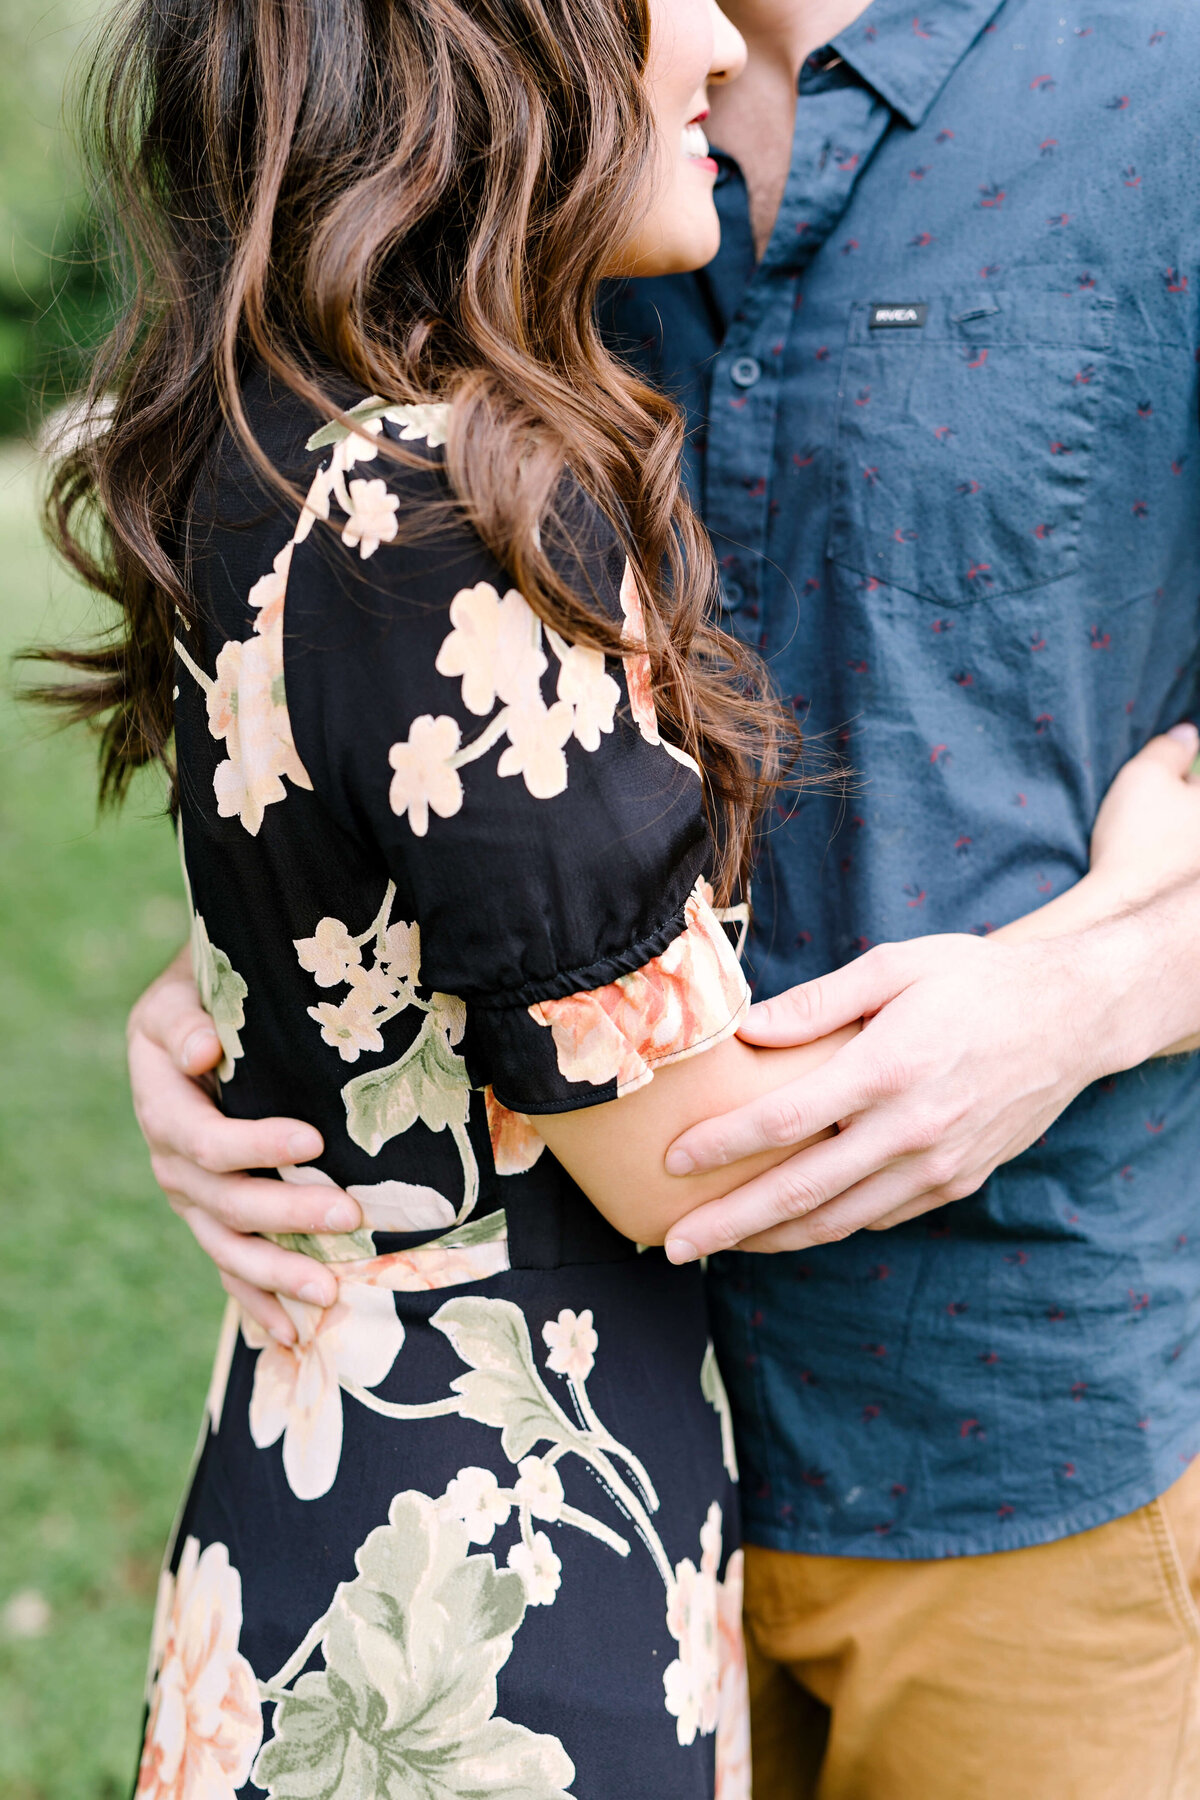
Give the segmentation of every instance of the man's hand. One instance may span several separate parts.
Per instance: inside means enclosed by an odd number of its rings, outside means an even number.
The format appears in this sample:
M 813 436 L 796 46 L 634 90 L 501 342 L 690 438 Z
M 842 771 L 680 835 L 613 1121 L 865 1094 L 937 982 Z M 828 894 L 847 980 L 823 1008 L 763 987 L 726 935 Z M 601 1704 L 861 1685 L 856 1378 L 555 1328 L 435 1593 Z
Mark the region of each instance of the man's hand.
M 840 1132 L 683 1218 L 668 1237 L 667 1252 L 677 1262 L 735 1246 L 751 1250 L 797 1249 L 841 1239 L 862 1228 L 882 1229 L 975 1192 L 995 1168 L 1030 1146 L 1090 1081 L 1189 1043 L 1200 1018 L 1200 791 L 1188 775 L 1199 740 L 1189 725 L 1152 741 L 1118 776 L 1096 822 L 1092 873 L 1067 894 L 988 939 L 945 935 L 880 946 L 844 968 L 753 1008 L 740 1034 L 755 1044 L 776 1046 L 810 1041 L 862 1018 L 865 1028 L 818 1071 L 681 1135 L 666 1157 L 668 1173 L 720 1167 L 760 1150 L 795 1143 L 835 1124 Z
M 274 1295 L 281 1293 L 326 1307 L 337 1298 L 336 1278 L 324 1265 L 248 1233 L 343 1232 L 359 1228 L 362 1213 L 353 1198 L 339 1190 L 255 1178 L 243 1171 L 303 1163 L 322 1153 L 321 1133 L 299 1120 L 282 1118 L 242 1121 L 226 1118 L 215 1105 L 205 1077 L 221 1060 L 221 1046 L 207 1014 L 201 1009 L 185 951 L 181 953 L 135 1004 L 128 1023 L 128 1057 L 135 1112 L 150 1150 L 154 1177 L 203 1250 L 217 1263 L 225 1289 L 282 1344 L 295 1341 L 295 1327 Z
M 1070 951 L 1055 943 L 1012 948 L 969 936 L 940 936 L 881 946 L 841 970 L 753 1008 L 740 1035 L 757 1044 L 774 1046 L 809 1041 L 865 1017 L 866 1028 L 814 1074 L 683 1134 L 666 1158 L 669 1173 L 723 1165 L 762 1149 L 799 1141 L 837 1124 L 840 1131 L 680 1222 L 668 1240 L 668 1253 L 676 1262 L 736 1245 L 749 1250 L 796 1249 L 843 1238 L 860 1229 L 888 1225 L 975 1192 L 995 1167 L 1029 1146 L 1076 1095 L 1103 1071 L 1095 1061 L 1096 1039 L 1078 1013 L 1079 974 Z

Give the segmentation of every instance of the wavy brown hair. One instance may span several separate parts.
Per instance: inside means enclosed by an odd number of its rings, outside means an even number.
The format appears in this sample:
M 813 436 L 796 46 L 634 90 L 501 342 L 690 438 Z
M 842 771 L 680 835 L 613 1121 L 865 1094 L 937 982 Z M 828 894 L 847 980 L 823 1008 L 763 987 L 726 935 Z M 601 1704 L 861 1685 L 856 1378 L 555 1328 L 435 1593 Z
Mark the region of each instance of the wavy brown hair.
M 199 470 L 226 426 L 262 466 L 240 398 L 245 375 L 256 365 L 333 417 L 327 370 L 398 403 L 453 398 L 447 465 L 458 504 L 543 620 L 568 638 L 619 651 L 618 625 L 562 575 L 564 472 L 583 488 L 622 537 L 646 599 L 646 631 L 662 728 L 702 765 L 727 890 L 746 861 L 754 818 L 795 757 L 796 726 L 769 691 L 759 659 L 711 623 L 717 584 L 712 550 L 680 486 L 681 415 L 606 350 L 596 324 L 596 298 L 606 262 L 644 206 L 658 151 L 642 80 L 649 36 L 645 0 L 137 0 L 110 23 L 84 93 L 87 140 L 127 259 L 129 303 L 94 367 L 84 427 L 55 467 L 47 515 L 52 538 L 77 572 L 120 607 L 120 628 L 98 645 L 47 652 L 76 676 L 41 691 L 101 730 L 101 798 L 118 799 L 137 765 L 171 758 L 174 609 L 191 614 L 183 526 Z

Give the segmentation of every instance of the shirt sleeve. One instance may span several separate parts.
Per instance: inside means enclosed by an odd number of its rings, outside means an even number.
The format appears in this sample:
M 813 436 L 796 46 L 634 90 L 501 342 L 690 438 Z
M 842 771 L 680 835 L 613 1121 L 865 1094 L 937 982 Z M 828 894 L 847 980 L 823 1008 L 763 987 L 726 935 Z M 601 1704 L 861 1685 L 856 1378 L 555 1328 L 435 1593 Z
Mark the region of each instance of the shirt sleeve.
M 408 473 L 373 457 L 371 468 L 327 482 L 332 530 L 307 531 L 291 552 L 284 632 L 286 699 L 299 758 L 319 797 L 366 854 L 380 857 L 397 892 L 392 916 L 418 926 L 421 987 L 460 998 L 467 1012 L 462 1047 L 474 1086 L 489 1086 L 501 1106 L 523 1114 L 569 1110 L 627 1095 L 651 1079 L 656 1065 L 694 1054 L 734 1033 L 748 1003 L 747 985 L 708 888 L 712 851 L 696 764 L 659 736 L 646 658 L 632 648 L 642 638 L 640 597 L 614 533 L 592 513 L 573 537 L 571 576 L 623 621 L 632 650 L 622 658 L 566 642 L 543 624 L 476 536 L 457 520 L 406 544 L 398 541 L 397 511 L 414 499 L 445 503 L 449 495 L 439 465 Z M 329 466 L 355 454 L 335 444 Z

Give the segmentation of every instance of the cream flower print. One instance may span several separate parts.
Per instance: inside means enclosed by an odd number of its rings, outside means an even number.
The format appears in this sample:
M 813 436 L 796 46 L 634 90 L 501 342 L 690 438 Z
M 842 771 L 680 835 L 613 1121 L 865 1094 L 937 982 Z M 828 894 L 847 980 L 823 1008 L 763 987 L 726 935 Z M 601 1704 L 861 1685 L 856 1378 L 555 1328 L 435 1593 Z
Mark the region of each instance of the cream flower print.
M 242 1622 L 241 1582 L 222 1543 L 212 1543 L 201 1553 L 198 1539 L 187 1537 L 176 1576 L 163 1574 L 156 1620 L 157 1666 L 136 1789 L 136 1800 L 233 1800 L 248 1778 L 262 1739 L 262 1715 L 255 1673 L 238 1648 Z
M 518 1481 L 514 1484 L 513 1495 L 517 1505 L 527 1507 L 532 1517 L 547 1522 L 555 1522 L 561 1517 L 564 1501 L 564 1492 L 561 1480 L 553 1463 L 542 1457 L 527 1456 L 518 1463 Z
M 179 659 L 206 693 L 210 734 L 226 744 L 227 758 L 213 774 L 219 817 L 237 818 L 252 836 L 259 832 L 267 806 L 286 799 L 284 780 L 309 791 L 312 785 L 294 744 L 284 688 L 283 626 L 288 577 L 295 546 L 307 539 L 317 520 L 330 520 L 333 498 L 346 516 L 341 542 L 365 559 L 396 537 L 399 502 L 381 478 L 345 480 L 354 464 L 376 459 L 384 419 L 399 425 L 401 437 L 443 443 L 450 408 L 439 403 L 397 408 L 373 396 L 350 412 L 353 427 L 336 421 L 314 434 L 307 445 L 310 451 L 332 445 L 331 459 L 314 475 L 292 537 L 275 556 L 272 570 L 254 583 L 247 598 L 257 614 L 252 638 L 223 645 L 212 677 L 199 667 L 178 637 L 175 646 Z
M 391 542 L 397 536 L 399 499 L 388 491 L 386 482 L 382 478 L 368 479 L 356 478 L 348 483 L 349 502 L 348 517 L 342 529 L 342 542 L 348 548 L 358 547 L 361 559 L 370 557 L 383 542 Z
M 293 1493 L 301 1500 L 315 1500 L 332 1488 L 340 1461 L 343 1429 L 342 1386 L 371 1390 L 387 1376 L 406 1336 L 390 1293 L 365 1284 L 344 1282 L 334 1306 L 324 1309 L 280 1295 L 280 1301 L 297 1328 L 297 1341 L 288 1347 L 278 1344 L 247 1314 L 241 1328 L 248 1347 L 258 1350 L 249 1415 L 251 1437 L 258 1448 L 267 1448 L 283 1437 L 283 1469 Z
M 180 660 L 205 691 L 210 734 L 225 743 L 228 754 L 213 775 L 219 817 L 237 817 L 252 836 L 258 833 L 267 806 L 286 797 L 284 776 L 298 787 L 311 789 L 311 782 L 295 748 L 283 690 L 283 609 L 293 546 L 291 542 L 275 557 L 272 571 L 255 582 L 248 598 L 256 610 L 255 637 L 226 643 L 217 656 L 214 678 L 204 673 L 178 638 L 175 647 Z
M 599 749 L 601 736 L 613 732 L 616 707 L 620 699 L 620 687 L 613 677 L 607 673 L 603 651 L 583 646 L 571 646 L 549 629 L 547 634 L 560 663 L 557 690 L 558 699 L 574 708 L 573 735 L 586 751 L 593 752 Z
M 567 1080 L 600 1086 L 616 1082 L 618 1097 L 635 1091 L 651 1079 L 656 1065 L 684 1058 L 732 1036 L 749 1003 L 749 990 L 737 958 L 705 895 L 708 883 L 698 883 L 684 906 L 684 929 L 661 954 L 642 967 L 604 987 L 530 1005 L 530 1017 L 552 1031 L 558 1068 Z
M 540 1531 L 533 1534 L 529 1542 L 521 1541 L 511 1547 L 507 1557 L 507 1566 L 521 1576 L 529 1605 L 548 1605 L 553 1603 L 561 1582 L 561 1562 L 552 1547 L 547 1535 Z
M 407 817 L 415 834 L 426 835 L 430 808 L 444 818 L 460 810 L 463 794 L 456 772 L 507 739 L 496 766 L 500 777 L 522 776 L 531 796 L 544 800 L 564 793 L 568 782 L 567 743 L 573 738 L 589 753 L 599 749 L 603 736 L 612 732 L 621 691 L 599 650 L 571 644 L 542 623 L 516 588 L 501 595 L 491 583 L 480 582 L 455 594 L 449 609 L 451 627 L 434 660 L 439 674 L 459 682 L 463 707 L 489 722 L 477 737 L 464 745 L 452 720 L 437 720 L 443 733 L 433 745 L 428 717 L 414 722 L 408 741 L 391 747 L 393 811 Z M 659 743 L 649 693 L 649 662 L 626 657 L 626 668 L 640 684 L 630 699 L 644 736 Z M 556 700 L 547 706 L 540 684 L 547 668 L 546 643 L 559 663 Z M 433 799 L 435 780 L 445 804 Z
M 623 658 L 632 715 L 646 741 L 654 745 L 661 743 L 653 695 L 651 663 L 646 648 L 646 634 L 643 602 L 631 564 L 626 560 L 619 595 L 624 621 L 621 638 L 635 647 Z
M 451 632 L 445 637 L 434 663 L 439 673 L 450 678 L 460 677 L 463 706 L 480 717 L 492 712 L 498 700 L 519 705 L 538 693 L 540 679 L 548 664 L 541 647 L 541 623 L 521 594 L 512 588 L 502 598 L 490 583 L 481 582 L 456 594 L 450 605 Z
M 382 417 L 399 426 L 399 438 L 407 441 L 423 439 L 434 449 L 445 443 L 448 431 L 451 409 L 446 402 L 389 407 Z
M 389 789 L 389 803 L 393 812 L 402 817 L 406 813 L 415 836 L 427 835 L 430 809 L 442 819 L 454 815 L 462 807 L 463 789 L 454 760 L 458 752 L 461 734 L 457 722 L 448 716 L 421 715 L 412 721 L 408 741 L 392 744 L 388 760 L 394 772 Z
M 324 1042 L 337 1050 L 344 1061 L 355 1062 L 362 1052 L 380 1052 L 384 1045 L 369 1004 L 353 991 L 339 1006 L 326 1001 L 308 1009 L 308 1013 L 321 1027 L 321 1035 Z
M 345 1183 L 345 1191 L 360 1204 L 363 1222 L 359 1232 L 351 1234 L 304 1234 L 296 1247 L 319 1254 L 322 1260 L 344 1262 L 361 1258 L 362 1232 L 403 1232 L 449 1228 L 454 1224 L 455 1209 L 446 1197 L 429 1186 L 395 1180 L 376 1183 Z M 328 1174 L 313 1165 L 280 1165 L 276 1173 L 289 1184 L 334 1188 L 339 1185 Z M 373 1253 L 373 1241 L 368 1240 L 368 1252 Z
M 417 984 L 419 980 L 420 956 L 420 942 L 419 929 L 416 923 L 397 922 L 388 926 L 384 939 L 383 949 L 378 959 L 395 981 Z
M 320 920 L 312 937 L 293 941 L 300 967 L 313 974 L 318 987 L 333 987 L 344 983 L 351 968 L 361 964 L 361 949 L 340 920 L 326 917 Z
M 570 1309 L 562 1309 L 556 1321 L 547 1321 L 543 1326 L 542 1336 L 551 1353 L 547 1360 L 549 1369 L 576 1382 L 586 1382 L 592 1371 L 599 1338 L 593 1327 L 593 1315 L 589 1308 L 578 1314 Z
M 492 1471 L 477 1466 L 460 1469 L 458 1474 L 448 1485 L 443 1503 L 444 1510 L 466 1526 L 469 1542 L 483 1546 L 490 1543 L 497 1528 L 507 1523 L 512 1507 L 512 1497 L 500 1489 L 498 1479 Z
M 502 1226 L 496 1235 L 479 1241 L 454 1243 L 452 1232 L 447 1238 L 406 1251 L 386 1254 L 355 1271 L 356 1278 L 392 1292 L 426 1292 L 448 1287 L 476 1283 L 508 1270 L 510 1266 L 504 1214 L 499 1214 Z M 489 1215 L 479 1223 L 484 1226 L 495 1215 Z
M 663 1674 L 667 1710 L 675 1719 L 679 1744 L 692 1744 L 698 1732 L 705 1735 L 715 1730 L 720 1716 L 720 1659 L 718 1617 L 717 1576 L 721 1545 L 721 1512 L 714 1501 L 701 1530 L 701 1557 L 699 1569 L 689 1558 L 677 1564 L 668 1592 L 667 1626 L 678 1645 L 678 1656 Z
M 739 1547 L 728 1558 L 725 1580 L 717 1584 L 718 1663 L 719 1667 L 719 1713 L 715 1750 L 716 1773 L 715 1800 L 751 1800 L 751 1730 L 748 1673 L 743 1621 L 744 1552 Z
M 550 798 L 565 791 L 567 784 L 567 763 L 563 748 L 574 730 L 574 711 L 568 703 L 559 700 L 547 709 L 539 694 L 527 705 L 510 708 L 509 745 L 498 760 L 497 771 L 500 776 L 523 775 L 527 789 L 534 798 Z
M 341 920 L 322 918 L 312 936 L 293 940 L 299 963 L 328 985 L 341 981 L 350 991 L 338 1002 L 324 1000 L 306 1010 L 320 1027 L 322 1038 L 344 1061 L 354 1063 L 363 1052 L 375 1054 L 384 1051 L 383 1026 L 410 1008 L 424 1015 L 420 1028 L 395 1062 L 350 1078 L 341 1090 L 350 1139 L 375 1157 L 388 1141 L 421 1122 L 434 1132 L 448 1130 L 458 1152 L 463 1174 L 463 1199 L 451 1221 L 460 1222 L 471 1214 L 479 1193 L 479 1169 L 467 1126 L 470 1107 L 470 1085 L 465 1063 L 455 1050 L 466 1030 L 466 1007 L 459 997 L 438 992 L 419 994 L 420 937 L 416 923 L 390 922 L 396 884 L 389 882 L 376 918 L 360 934 L 352 934 Z M 409 1197 L 424 1196 L 423 1210 L 450 1204 L 432 1189 L 404 1188 Z M 370 945 L 371 961 L 363 956 Z

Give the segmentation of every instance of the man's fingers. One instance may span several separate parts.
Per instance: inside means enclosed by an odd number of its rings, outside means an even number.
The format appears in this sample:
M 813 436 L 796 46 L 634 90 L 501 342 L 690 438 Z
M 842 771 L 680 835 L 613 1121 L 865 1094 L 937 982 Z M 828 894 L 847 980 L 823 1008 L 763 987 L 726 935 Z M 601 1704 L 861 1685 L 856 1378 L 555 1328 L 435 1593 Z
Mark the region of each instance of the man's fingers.
M 304 1255 L 286 1250 L 266 1240 L 232 1231 L 200 1207 L 183 1209 L 183 1216 L 201 1248 L 217 1265 L 221 1272 L 254 1288 L 288 1296 L 322 1307 L 331 1306 L 337 1298 L 338 1288 L 336 1278 L 327 1267 Z
M 189 1160 L 159 1153 L 151 1158 L 155 1179 L 178 1210 L 196 1205 L 231 1230 L 244 1233 L 307 1234 L 319 1232 L 340 1233 L 357 1229 L 361 1223 L 361 1209 L 353 1198 L 332 1186 L 309 1186 L 262 1179 L 239 1173 L 216 1175 L 200 1169 Z
M 1183 721 L 1149 742 L 1133 761 L 1156 762 L 1182 778 L 1189 774 L 1200 750 L 1200 732 L 1192 721 Z
M 288 1347 L 297 1340 L 295 1326 L 276 1296 L 222 1272 L 220 1278 L 225 1291 L 279 1343 Z
M 221 1045 L 211 1019 L 201 1006 L 198 991 L 189 970 L 177 958 L 135 1005 L 129 1020 L 129 1037 L 140 1034 L 166 1051 L 178 1068 L 192 1075 L 210 1070 L 221 1058 Z
M 752 1006 L 737 1034 L 745 1041 L 765 1047 L 787 1046 L 813 1041 L 875 1013 L 908 984 L 902 946 L 888 945 L 869 951 L 845 967 Z
M 215 1174 L 251 1168 L 279 1167 L 310 1160 L 324 1148 L 320 1133 L 300 1120 L 281 1118 L 248 1121 L 226 1118 L 209 1095 L 179 1070 L 169 1055 L 150 1040 L 136 1035 L 130 1043 L 129 1068 L 138 1120 L 150 1146 L 187 1158 Z
M 667 1173 L 678 1176 L 723 1167 L 760 1152 L 797 1146 L 861 1110 L 864 1105 L 883 1097 L 885 1090 L 872 1075 L 874 1057 L 862 1049 L 866 1037 L 857 1036 L 816 1069 L 729 1112 L 701 1122 L 681 1134 L 668 1149 L 664 1162 Z
M 802 1217 L 791 1219 L 746 1239 L 736 1247 L 744 1251 L 762 1253 L 805 1250 L 845 1239 L 861 1230 L 882 1228 L 885 1218 L 896 1223 L 942 1204 L 926 1191 L 915 1197 L 913 1188 L 921 1184 L 912 1158 L 869 1175 Z
M 856 1122 L 844 1133 L 813 1144 L 722 1197 L 696 1208 L 670 1228 L 665 1247 L 669 1259 L 677 1264 L 744 1245 L 745 1241 L 826 1208 L 831 1197 L 857 1186 L 888 1160 L 888 1141 L 879 1130 L 868 1130 Z

